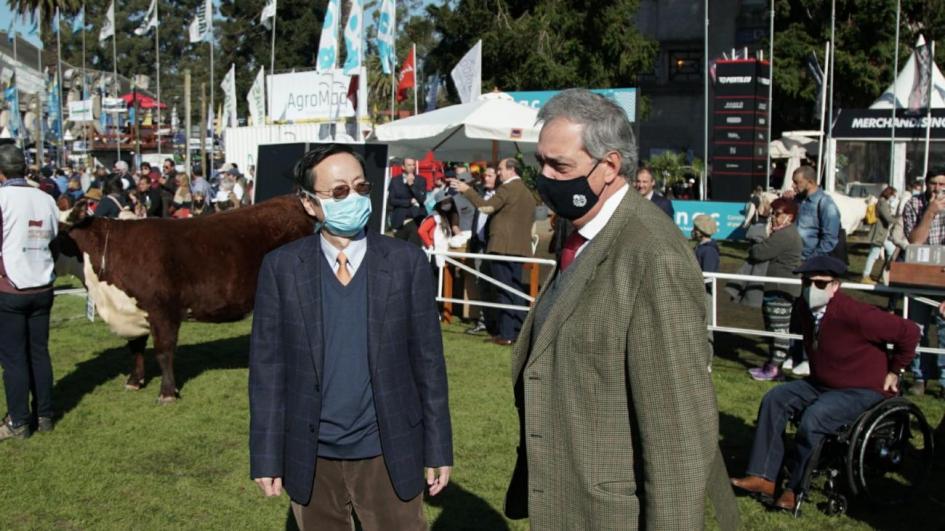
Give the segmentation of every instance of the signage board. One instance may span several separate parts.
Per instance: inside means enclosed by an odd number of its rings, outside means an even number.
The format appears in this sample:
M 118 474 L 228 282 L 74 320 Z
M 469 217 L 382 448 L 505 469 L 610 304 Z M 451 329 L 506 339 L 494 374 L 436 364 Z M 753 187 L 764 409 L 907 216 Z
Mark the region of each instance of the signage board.
M 833 129 L 833 137 L 840 139 L 866 139 L 889 140 L 894 125 L 897 140 L 924 140 L 928 126 L 930 138 L 936 140 L 945 140 L 945 109 L 932 109 L 931 120 L 926 112 L 915 113 L 904 109 L 898 110 L 894 121 L 890 110 L 856 109 L 842 109 L 838 116 Z
M 741 226 L 745 218 L 744 203 L 729 202 L 674 200 L 672 203 L 675 211 L 674 222 L 687 237 L 693 229 L 693 220 L 697 215 L 704 214 L 709 215 L 717 221 L 719 229 L 711 238 L 719 240 L 730 239 L 741 237 L 744 231 Z
M 333 73 L 310 71 L 271 75 L 266 75 L 268 91 L 271 96 L 271 107 L 268 117 L 276 122 L 289 123 L 320 121 L 327 121 L 355 116 L 355 109 L 348 97 L 350 76 L 343 75 L 341 70 L 337 70 Z

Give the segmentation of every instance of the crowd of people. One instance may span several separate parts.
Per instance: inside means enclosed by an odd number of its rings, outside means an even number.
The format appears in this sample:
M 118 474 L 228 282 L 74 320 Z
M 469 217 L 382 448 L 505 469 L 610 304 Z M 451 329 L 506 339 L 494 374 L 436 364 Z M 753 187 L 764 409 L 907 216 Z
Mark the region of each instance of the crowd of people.
M 145 160 L 136 168 L 131 168 L 125 160 L 117 160 L 110 169 L 100 165 L 93 167 L 68 162 L 61 167 L 48 158 L 42 165 L 28 166 L 25 177 L 27 182 L 50 195 L 62 212 L 70 211 L 78 202 L 83 201 L 89 215 L 119 219 L 137 219 L 163 217 L 180 219 L 210 214 L 252 204 L 255 168 L 250 167 L 244 175 L 235 163 L 225 164 L 206 178 L 199 164 L 190 172 L 182 171 L 172 158 L 166 158 L 159 170 Z

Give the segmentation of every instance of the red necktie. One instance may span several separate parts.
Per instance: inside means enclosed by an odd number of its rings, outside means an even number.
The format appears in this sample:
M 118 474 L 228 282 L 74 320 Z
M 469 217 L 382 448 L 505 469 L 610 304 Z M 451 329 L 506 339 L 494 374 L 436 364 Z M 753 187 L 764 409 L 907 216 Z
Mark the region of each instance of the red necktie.
M 561 252 L 560 264 L 560 268 L 562 272 L 566 270 L 574 260 L 580 247 L 588 240 L 581 235 L 576 229 L 566 240 Z

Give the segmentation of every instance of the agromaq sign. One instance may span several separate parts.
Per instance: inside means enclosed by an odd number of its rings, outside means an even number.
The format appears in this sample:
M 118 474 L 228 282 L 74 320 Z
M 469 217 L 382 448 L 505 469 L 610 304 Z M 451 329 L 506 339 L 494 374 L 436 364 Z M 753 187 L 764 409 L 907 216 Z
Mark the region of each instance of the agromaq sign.
M 326 121 L 355 116 L 355 109 L 352 102 L 348 97 L 349 85 L 352 78 L 343 74 L 341 70 L 337 70 L 333 73 L 312 71 L 272 75 L 267 76 L 267 83 L 272 102 L 269 117 L 276 122 L 284 122 Z

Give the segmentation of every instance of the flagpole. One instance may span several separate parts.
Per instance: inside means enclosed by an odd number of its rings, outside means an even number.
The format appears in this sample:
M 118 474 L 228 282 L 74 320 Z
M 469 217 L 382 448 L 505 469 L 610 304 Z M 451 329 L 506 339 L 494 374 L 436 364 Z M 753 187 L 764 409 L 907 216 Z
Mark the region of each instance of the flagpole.
M 113 27 L 113 33 L 112 37 L 113 43 L 113 70 L 114 82 L 116 87 L 116 93 L 115 98 L 120 97 L 120 81 L 117 72 L 117 32 L 114 27 L 115 24 L 113 19 L 112 23 Z M 117 160 L 121 160 L 121 128 L 120 113 L 113 113 L 117 127 L 116 142 L 116 146 Z
M 771 167 L 771 159 L 770 146 L 772 139 L 773 98 L 774 59 L 774 47 L 775 29 L 774 25 L 775 17 L 775 7 L 774 0 L 771 0 L 769 35 L 769 56 L 768 99 L 767 103 L 768 109 L 768 122 L 766 155 L 766 179 L 765 188 L 766 192 L 770 187 Z
M 709 1 L 705 0 L 704 5 L 704 79 L 704 154 L 705 160 L 703 166 L 703 174 L 700 185 L 700 200 L 707 200 L 709 152 L 709 31 L 710 27 L 709 10 Z
M 43 66 L 42 57 L 42 45 L 38 49 L 38 67 L 42 76 L 43 86 L 43 92 L 38 99 L 39 133 L 39 142 L 37 148 L 38 166 L 42 167 L 45 163 L 44 156 L 45 147 L 44 120 L 45 122 L 43 97 L 46 96 L 46 71 Z M 40 5 L 37 12 L 37 24 L 41 29 L 42 11 L 42 6 Z M 41 42 L 42 29 L 39 32 Z
M 831 35 L 830 39 L 831 47 L 831 59 L 829 65 L 829 74 L 828 78 L 829 84 L 829 94 L 828 115 L 826 125 L 826 130 L 828 142 L 832 137 L 832 130 L 834 118 L 833 113 L 834 87 L 834 72 L 836 44 L 835 33 L 836 11 L 836 0 L 831 0 Z M 825 178 L 823 184 L 826 191 L 826 172 L 832 173 L 832 169 L 825 168 Z M 831 154 L 831 166 L 835 165 L 832 160 L 833 156 Z M 826 147 L 825 149 L 825 157 L 826 155 Z
M 82 21 L 83 25 L 82 30 L 82 98 L 85 101 L 87 93 L 91 97 L 91 91 L 87 89 L 86 85 L 88 81 L 86 69 L 86 34 L 85 27 L 86 3 L 83 1 L 82 10 Z M 88 163 L 89 142 L 88 144 L 88 123 L 83 123 L 82 131 L 83 133 L 82 137 L 85 145 L 85 159 Z
M 416 54 L 416 47 L 415 43 L 412 43 L 413 64 L 414 72 L 413 71 L 414 77 L 413 89 L 414 97 L 414 115 L 415 117 L 418 113 L 417 91 L 418 79 L 417 71 L 418 65 Z
M 15 141 L 18 147 L 24 147 L 21 137 L 24 126 L 22 119 L 22 116 L 19 116 L 19 89 L 18 68 L 19 64 L 17 46 L 18 34 L 14 28 L 13 41 L 14 72 L 13 81 L 13 88 L 15 93 L 17 104 L 17 116 L 14 117 L 19 125 Z
M 924 161 L 922 176 L 927 175 L 929 168 L 930 135 L 932 118 L 932 98 L 934 87 L 933 75 L 935 71 L 935 65 L 934 61 L 935 51 L 935 41 L 932 41 L 930 46 L 929 69 L 929 84 L 927 92 L 927 112 Z
M 63 84 L 62 73 L 61 38 L 61 27 L 60 10 L 57 6 L 55 19 L 57 43 L 57 81 L 58 103 L 59 137 L 59 146 L 57 160 L 60 167 L 64 166 L 64 152 L 65 146 L 64 142 L 65 130 L 65 122 L 62 110 L 63 95 L 62 88 Z
M 391 64 L 391 72 L 390 76 L 391 80 L 391 88 L 390 111 L 390 120 L 393 121 L 395 120 L 395 74 L 396 64 Z
M 896 183 L 895 173 L 896 175 L 895 152 L 896 128 L 896 114 L 898 103 L 898 99 L 896 93 L 896 82 L 898 75 L 899 34 L 901 6 L 901 0 L 897 0 L 896 5 L 896 23 L 895 34 L 894 57 L 894 65 L 892 75 L 893 79 L 892 88 L 892 108 L 891 112 L 892 124 L 890 135 L 890 163 L 889 184 Z M 903 190 L 907 183 L 904 182 Z
M 271 47 L 270 68 L 269 75 L 274 76 L 275 46 L 276 33 L 277 5 L 272 17 L 272 26 Z M 272 115 L 272 91 L 271 88 L 268 92 L 269 105 L 268 110 L 269 115 Z M 264 79 L 264 89 L 266 88 L 265 77 Z M 271 129 L 270 134 L 271 136 Z
M 161 96 L 161 80 L 160 57 L 159 30 L 160 25 L 159 18 L 159 2 L 155 2 L 155 12 L 154 16 L 157 23 L 155 27 L 156 70 L 157 96 L 156 117 L 157 115 L 156 126 L 156 136 L 157 140 L 158 154 L 162 154 L 161 129 L 161 106 L 162 101 Z
M 820 121 L 817 166 L 817 176 L 819 180 L 822 171 L 826 137 L 824 133 L 825 108 L 826 90 L 821 90 Z M 825 74 L 830 71 L 832 66 L 831 55 L 831 47 L 832 43 L 828 41 L 825 47 Z M 826 83 L 830 80 L 824 79 L 823 83 Z M 785 176 L 787 179 L 791 176 Z

